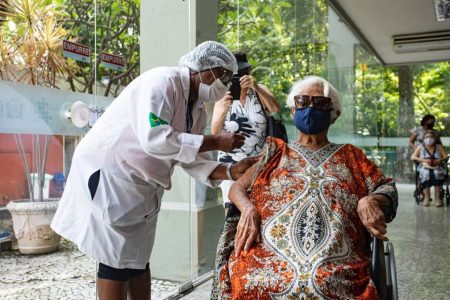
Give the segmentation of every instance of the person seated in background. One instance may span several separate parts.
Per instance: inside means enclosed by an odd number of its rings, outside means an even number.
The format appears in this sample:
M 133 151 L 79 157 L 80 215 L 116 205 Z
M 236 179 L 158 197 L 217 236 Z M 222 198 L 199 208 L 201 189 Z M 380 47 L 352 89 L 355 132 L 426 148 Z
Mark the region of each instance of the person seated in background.
M 430 130 L 424 131 L 424 138 L 423 143 L 417 147 L 411 157 L 412 160 L 418 162 L 417 171 L 418 171 L 420 188 L 423 189 L 424 198 L 423 201 L 423 206 L 429 206 L 430 198 L 430 189 L 433 185 L 435 191 L 436 207 L 442 207 L 443 205 L 442 197 L 440 189 L 442 187 L 445 174 L 445 168 L 443 165 L 448 159 L 448 155 L 442 145 L 436 143 L 438 137 L 435 131 Z
M 236 52 L 234 55 L 238 64 L 238 75 L 240 86 L 240 95 L 233 99 L 233 95 L 229 92 L 220 100 L 216 102 L 214 107 L 211 126 L 211 133 L 215 135 L 223 133 L 242 133 L 245 137 L 244 144 L 239 148 L 233 150 L 233 152 L 227 152 L 219 151 L 218 160 L 224 163 L 235 163 L 247 157 L 257 155 L 263 148 L 265 143 L 267 122 L 266 115 L 280 111 L 280 107 L 276 99 L 267 87 L 258 83 L 251 74 L 251 65 L 248 61 L 246 54 L 242 52 Z M 231 201 L 228 198 L 229 189 L 234 181 L 230 180 L 224 180 L 220 185 L 222 192 L 225 209 Z
M 435 123 L 435 116 L 430 114 L 426 114 L 422 119 L 421 121 L 421 125 L 422 126 L 411 129 L 410 132 L 409 144 L 413 151 L 418 147 L 416 146 L 422 145 L 424 140 L 424 133 L 426 130 L 430 130 L 434 131 L 437 137 L 436 138 L 436 144 L 441 144 L 440 137 L 438 132 L 433 130 Z
M 230 198 L 241 214 L 233 216 L 231 207 L 218 246 L 211 299 L 377 299 L 377 290 L 371 278 L 371 236 L 387 241 L 387 223 L 394 219 L 398 205 L 397 192 L 394 181 L 384 176 L 379 168 L 365 156 L 362 150 L 350 144 L 339 145 L 330 142 L 327 137 L 329 126 L 334 123 L 341 113 L 341 106 L 336 89 L 323 78 L 312 76 L 303 79 L 294 85 L 288 97 L 288 104 L 291 108 L 294 124 L 300 132 L 296 141 L 288 144 L 281 140 L 268 137 L 266 147 L 262 152 L 260 161 L 248 169 L 244 175 L 231 186 Z

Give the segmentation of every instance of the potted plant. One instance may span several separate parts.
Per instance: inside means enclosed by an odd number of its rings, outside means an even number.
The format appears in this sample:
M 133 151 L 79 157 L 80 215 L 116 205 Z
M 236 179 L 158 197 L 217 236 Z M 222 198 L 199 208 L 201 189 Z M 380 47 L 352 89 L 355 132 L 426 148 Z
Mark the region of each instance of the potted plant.
M 1 6 L 0 39 L 0 79 L 9 80 L 48 87 L 57 88 L 58 76 L 71 76 L 73 68 L 62 55 L 62 42 L 67 33 L 57 18 L 62 15 L 62 8 L 43 0 L 9 0 Z M 58 247 L 61 238 L 49 227 L 58 205 L 58 199 L 44 199 L 45 174 L 50 136 L 46 135 L 33 135 L 31 145 L 31 163 L 27 161 L 24 145 L 21 134 L 15 134 L 14 136 L 25 172 L 28 186 L 29 199 L 12 201 L 7 206 L 12 216 L 15 235 L 17 239 L 19 251 L 24 254 L 39 254 L 55 251 Z

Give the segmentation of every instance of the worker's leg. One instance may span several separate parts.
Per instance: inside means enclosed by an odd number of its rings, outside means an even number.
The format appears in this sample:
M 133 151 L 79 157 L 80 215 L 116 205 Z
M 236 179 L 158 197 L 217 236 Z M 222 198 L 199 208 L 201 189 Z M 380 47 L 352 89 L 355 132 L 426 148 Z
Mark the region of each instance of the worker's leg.
M 99 266 L 97 276 L 97 282 L 98 300 L 126 300 L 127 298 L 128 283 L 129 277 L 129 269 L 117 269 L 100 263 Z
M 151 278 L 150 273 L 149 266 L 148 263 L 145 270 L 133 270 L 129 281 L 128 300 L 151 300 Z
M 119 281 L 102 279 L 98 279 L 97 283 L 98 297 L 99 300 L 124 300 L 128 299 L 126 298 L 128 286 L 127 282 L 123 282 Z

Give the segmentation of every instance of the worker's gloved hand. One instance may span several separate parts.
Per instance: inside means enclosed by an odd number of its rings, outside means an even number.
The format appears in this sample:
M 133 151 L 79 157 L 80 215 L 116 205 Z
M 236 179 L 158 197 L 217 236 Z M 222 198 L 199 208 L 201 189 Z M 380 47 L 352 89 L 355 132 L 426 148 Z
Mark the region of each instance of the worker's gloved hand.
M 239 148 L 244 144 L 245 137 L 242 134 L 238 133 L 222 133 L 220 134 L 216 136 L 215 135 L 216 139 L 217 150 L 220 150 L 226 152 L 230 152 L 234 149 Z

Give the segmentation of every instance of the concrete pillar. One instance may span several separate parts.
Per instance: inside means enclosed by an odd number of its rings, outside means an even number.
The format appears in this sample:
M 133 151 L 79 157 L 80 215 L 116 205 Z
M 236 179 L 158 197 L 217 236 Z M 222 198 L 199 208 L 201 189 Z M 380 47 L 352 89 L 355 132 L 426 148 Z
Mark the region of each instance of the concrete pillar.
M 179 57 L 183 55 L 200 43 L 207 40 L 216 40 L 217 36 L 217 28 L 218 0 L 173 0 L 169 1 L 151 0 L 141 1 L 141 36 L 140 46 L 141 66 L 141 72 L 157 66 L 177 66 Z

